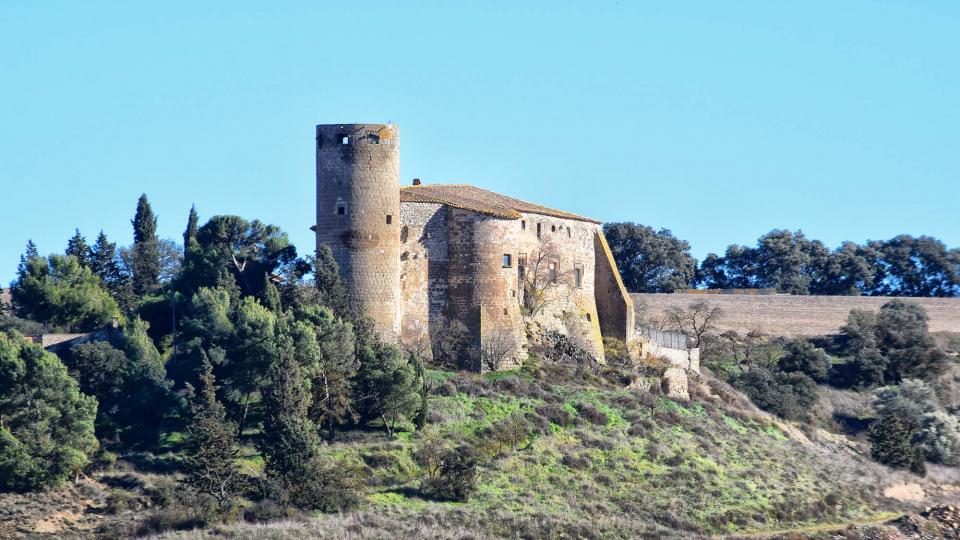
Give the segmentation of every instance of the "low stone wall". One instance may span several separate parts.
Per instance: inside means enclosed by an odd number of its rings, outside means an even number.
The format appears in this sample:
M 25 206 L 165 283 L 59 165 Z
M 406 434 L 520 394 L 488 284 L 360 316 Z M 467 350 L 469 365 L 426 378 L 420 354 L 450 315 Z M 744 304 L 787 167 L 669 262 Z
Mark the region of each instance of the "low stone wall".
M 662 316 L 666 310 L 674 306 L 683 308 L 698 301 L 705 300 L 720 307 L 723 312 L 718 324 L 720 331 L 734 330 L 742 334 L 755 330 L 771 335 L 794 337 L 825 335 L 838 333 L 852 309 L 879 310 L 880 306 L 894 298 L 887 297 L 756 295 L 722 294 L 720 295 L 677 294 L 632 294 L 638 321 Z M 960 332 L 960 298 L 901 298 L 901 300 L 918 304 L 924 308 L 929 316 L 929 327 L 931 332 Z
M 699 372 L 700 368 L 699 363 L 699 348 L 685 350 L 681 349 L 673 349 L 654 343 L 649 343 L 649 348 L 644 347 L 645 356 L 662 358 L 667 360 L 674 366 L 684 369 L 688 369 Z

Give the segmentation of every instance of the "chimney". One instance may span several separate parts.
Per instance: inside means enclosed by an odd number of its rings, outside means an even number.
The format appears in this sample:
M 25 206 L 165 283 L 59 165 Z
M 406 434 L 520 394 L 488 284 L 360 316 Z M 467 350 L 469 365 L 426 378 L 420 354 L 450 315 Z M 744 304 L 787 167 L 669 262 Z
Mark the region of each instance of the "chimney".
M 418 178 L 414 178 L 412 182 L 413 187 L 414 186 L 418 186 L 421 185 L 421 180 Z

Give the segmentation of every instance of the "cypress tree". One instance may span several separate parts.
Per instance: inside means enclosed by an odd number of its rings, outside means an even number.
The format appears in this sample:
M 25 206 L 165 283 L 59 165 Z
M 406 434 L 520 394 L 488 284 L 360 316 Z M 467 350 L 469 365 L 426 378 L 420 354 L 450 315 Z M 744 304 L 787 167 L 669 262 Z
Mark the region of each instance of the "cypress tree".
M 315 285 L 320 293 L 321 304 L 331 308 L 337 316 L 346 317 L 351 315 L 348 310 L 348 296 L 347 289 L 341 278 L 338 266 L 328 246 L 321 246 L 316 253 L 314 268 Z
M 21 278 L 28 273 L 28 267 L 30 261 L 39 257 L 37 246 L 31 239 L 27 242 L 24 254 L 22 254 L 19 260 L 18 268 L 17 272 L 19 277 Z
M 199 492 L 214 497 L 221 506 L 228 506 L 240 492 L 242 485 L 242 477 L 236 461 L 240 454 L 235 435 L 235 428 L 227 419 L 224 406 L 217 400 L 212 364 L 207 356 L 203 353 L 199 382 L 201 386 L 199 394 L 195 397 L 191 406 L 192 419 L 187 428 L 187 456 L 185 463 L 187 474 L 186 483 Z
M 159 287 L 160 261 L 159 243 L 156 235 L 157 219 L 153 212 L 146 195 L 142 194 L 138 201 L 136 213 L 132 223 L 134 231 L 134 241 L 132 263 L 133 292 L 140 296 L 148 294 Z
M 184 233 L 184 242 L 183 244 L 185 257 L 187 254 L 192 240 L 195 241 L 198 230 L 198 215 L 195 208 L 195 205 L 192 205 L 189 213 L 187 226 Z
M 265 414 L 263 422 L 263 434 L 258 442 L 265 461 L 265 469 L 276 497 L 287 502 L 297 498 L 298 486 L 312 461 L 316 458 L 319 441 L 315 425 L 308 416 L 311 397 L 295 355 L 290 337 L 284 335 L 278 357 L 271 369 L 268 383 L 263 392 L 263 403 Z
M 73 256 L 77 259 L 81 266 L 90 267 L 91 265 L 92 254 L 91 249 L 87 243 L 85 237 L 80 233 L 79 229 L 75 229 L 75 235 L 69 239 L 65 253 L 67 256 Z

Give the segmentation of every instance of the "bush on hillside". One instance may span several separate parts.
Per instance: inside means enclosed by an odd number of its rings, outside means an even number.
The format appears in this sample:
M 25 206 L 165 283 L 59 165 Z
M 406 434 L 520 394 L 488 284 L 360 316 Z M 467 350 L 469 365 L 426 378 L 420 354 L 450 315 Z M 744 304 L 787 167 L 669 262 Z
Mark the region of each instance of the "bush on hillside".
M 476 486 L 478 471 L 479 457 L 475 449 L 470 446 L 464 445 L 446 451 L 440 461 L 437 476 L 425 478 L 421 483 L 421 491 L 434 499 L 465 502 L 471 497 L 476 490 Z
M 894 468 L 907 469 L 916 474 L 925 475 L 925 468 L 922 449 L 912 444 L 912 432 L 897 415 L 887 413 L 874 420 L 868 431 L 868 438 L 871 444 L 871 456 L 874 460 Z
M 779 363 L 780 370 L 787 372 L 797 372 L 804 373 L 817 382 L 825 382 L 828 378 L 831 366 L 830 360 L 825 352 L 806 341 L 797 339 L 788 341 L 784 346 L 784 354 Z
M 753 403 L 762 409 L 786 419 L 795 420 L 805 419 L 811 406 L 818 400 L 815 382 L 808 376 L 799 372 L 787 373 L 771 371 L 763 368 L 754 368 L 738 377 L 735 381 L 736 385 L 750 398 Z

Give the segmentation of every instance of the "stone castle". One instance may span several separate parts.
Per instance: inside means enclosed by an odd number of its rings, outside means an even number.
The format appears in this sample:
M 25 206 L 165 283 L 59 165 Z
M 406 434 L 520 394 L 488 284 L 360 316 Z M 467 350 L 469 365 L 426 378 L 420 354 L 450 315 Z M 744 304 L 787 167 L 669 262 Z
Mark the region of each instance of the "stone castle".
M 497 361 L 495 367 L 479 362 L 480 369 L 497 369 L 515 365 L 525 354 L 529 335 L 557 332 L 569 337 L 601 361 L 604 357 L 603 336 L 630 342 L 633 330 L 633 306 L 604 237 L 599 221 L 515 199 L 468 185 L 426 184 L 414 179 L 411 185 L 400 187 L 398 126 L 387 124 L 329 124 L 316 126 L 317 189 L 316 232 L 317 247 L 328 245 L 347 284 L 352 305 L 365 309 L 382 337 L 429 356 L 441 338 L 456 329 L 476 351 Z

